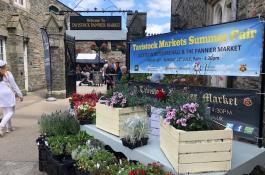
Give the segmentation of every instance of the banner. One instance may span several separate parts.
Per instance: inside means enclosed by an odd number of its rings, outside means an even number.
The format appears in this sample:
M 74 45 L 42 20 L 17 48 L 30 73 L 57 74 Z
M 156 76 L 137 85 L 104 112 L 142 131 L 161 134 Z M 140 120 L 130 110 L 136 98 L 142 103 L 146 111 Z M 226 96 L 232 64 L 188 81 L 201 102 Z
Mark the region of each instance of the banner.
M 129 87 L 130 91 L 134 91 L 134 94 L 155 97 L 156 90 L 161 87 L 165 92 L 169 92 L 181 90 L 184 90 L 192 96 L 197 98 L 207 103 L 210 111 L 210 115 L 213 120 L 217 121 L 227 127 L 233 129 L 235 134 L 239 136 L 250 140 L 255 141 L 258 136 L 259 130 L 260 104 L 260 97 L 255 90 L 247 90 L 231 89 L 223 88 L 207 87 L 191 86 L 189 87 L 181 85 L 169 85 L 152 83 L 130 82 Z
M 259 76 L 262 58 L 264 27 L 263 18 L 254 18 L 240 21 L 206 27 L 178 31 L 145 38 L 133 41 L 130 45 L 130 73 L 151 73 L 174 74 L 205 75 L 243 76 Z
M 121 16 L 70 16 L 70 30 L 121 30 L 122 26 L 121 20 Z
M 42 40 L 43 40 L 44 54 L 45 71 L 46 80 L 48 89 L 50 92 L 52 87 L 51 78 L 51 64 L 50 51 L 49 38 L 47 33 L 45 29 L 41 28 Z

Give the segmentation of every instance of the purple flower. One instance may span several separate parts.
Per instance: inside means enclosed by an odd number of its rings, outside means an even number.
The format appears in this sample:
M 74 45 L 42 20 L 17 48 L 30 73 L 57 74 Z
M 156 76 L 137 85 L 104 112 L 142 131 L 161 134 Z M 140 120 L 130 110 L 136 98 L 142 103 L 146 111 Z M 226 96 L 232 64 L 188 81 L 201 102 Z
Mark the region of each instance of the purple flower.
M 169 125 L 170 123 L 170 119 L 166 118 L 165 118 L 163 122 L 164 124 Z
M 119 98 L 123 98 L 123 94 L 122 93 L 118 93 L 118 96 Z
M 188 113 L 190 106 L 190 104 L 186 103 L 188 104 L 184 104 L 184 105 L 180 107 L 181 111 L 185 112 L 183 113 Z
M 193 113 L 197 111 L 197 107 L 200 106 L 196 103 L 191 103 L 189 106 L 189 110 L 192 114 Z
M 123 98 L 121 102 L 121 104 L 126 104 L 127 102 L 126 98 Z
M 184 126 L 187 126 L 187 122 L 186 124 L 187 120 L 188 119 L 182 118 L 180 120 L 179 118 L 176 122 L 176 124 L 186 127 Z

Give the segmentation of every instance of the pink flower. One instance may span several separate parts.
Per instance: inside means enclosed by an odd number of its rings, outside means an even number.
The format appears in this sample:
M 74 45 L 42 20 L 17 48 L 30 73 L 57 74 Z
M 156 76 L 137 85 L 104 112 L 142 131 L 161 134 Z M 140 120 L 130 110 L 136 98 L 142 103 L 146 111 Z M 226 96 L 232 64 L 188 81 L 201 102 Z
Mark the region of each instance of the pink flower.
M 183 113 L 188 113 L 190 105 L 187 103 L 188 104 L 184 104 L 184 105 L 180 107 L 181 111 L 185 112 Z
M 196 103 L 191 103 L 189 106 L 189 110 L 192 114 L 193 113 L 197 111 L 197 107 L 200 106 Z
M 187 126 L 187 122 L 186 124 L 187 120 L 188 119 L 182 118 L 180 120 L 179 118 L 176 122 L 176 124 L 186 127 L 184 126 Z

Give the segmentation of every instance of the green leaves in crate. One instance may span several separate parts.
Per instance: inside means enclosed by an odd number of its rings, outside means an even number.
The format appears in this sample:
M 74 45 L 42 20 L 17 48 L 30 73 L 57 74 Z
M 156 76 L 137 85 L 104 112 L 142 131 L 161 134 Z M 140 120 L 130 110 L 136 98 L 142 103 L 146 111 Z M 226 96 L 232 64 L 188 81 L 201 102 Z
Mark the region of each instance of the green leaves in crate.
M 48 137 L 47 141 L 53 155 L 71 155 L 72 151 L 78 148 L 78 146 L 86 143 L 87 141 L 88 140 L 93 138 L 84 132 L 80 132 L 76 135 L 62 135 L 52 136 Z
M 80 128 L 80 126 L 78 122 L 69 112 L 65 111 L 66 112 L 57 112 L 49 114 L 43 114 L 39 120 L 38 122 L 40 127 L 40 132 L 45 135 L 52 136 L 61 135 L 76 134 L 79 132 Z

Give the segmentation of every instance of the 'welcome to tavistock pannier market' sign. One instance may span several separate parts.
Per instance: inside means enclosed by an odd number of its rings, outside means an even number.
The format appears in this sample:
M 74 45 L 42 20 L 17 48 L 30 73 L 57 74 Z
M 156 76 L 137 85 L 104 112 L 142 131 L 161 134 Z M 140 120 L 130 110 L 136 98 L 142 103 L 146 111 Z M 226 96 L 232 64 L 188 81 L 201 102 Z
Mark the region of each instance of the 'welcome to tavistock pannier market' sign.
M 130 45 L 130 73 L 152 73 L 175 74 L 208 75 L 244 76 L 260 76 L 260 66 L 262 58 L 263 40 L 263 36 L 264 26 L 260 18 L 253 18 L 236 22 L 210 26 L 208 27 L 185 30 L 159 35 L 133 41 Z
M 73 30 L 121 30 L 121 25 L 122 27 L 121 20 L 121 16 L 71 16 L 70 19 L 70 29 Z

